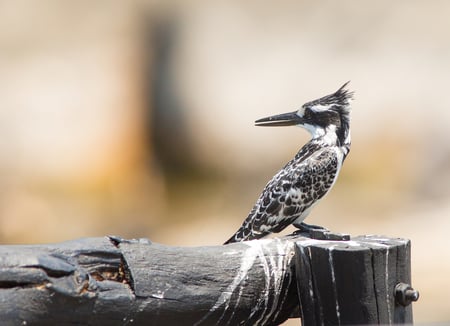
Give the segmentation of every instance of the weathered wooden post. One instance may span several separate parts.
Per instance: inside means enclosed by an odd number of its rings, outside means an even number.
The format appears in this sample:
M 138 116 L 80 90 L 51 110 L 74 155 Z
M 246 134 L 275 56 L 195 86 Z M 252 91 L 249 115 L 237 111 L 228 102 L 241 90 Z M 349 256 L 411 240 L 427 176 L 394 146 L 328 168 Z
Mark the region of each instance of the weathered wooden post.
M 412 309 L 409 303 L 418 299 L 418 293 L 404 285 L 411 283 L 410 268 L 410 240 L 371 236 L 361 236 L 348 241 L 325 241 L 305 239 L 296 242 L 296 276 L 302 314 L 303 325 L 335 325 L 358 324 L 397 324 L 412 323 Z
M 409 240 L 391 239 L 370 236 L 358 237 L 348 241 L 320 240 L 296 236 L 282 238 L 258 240 L 221 246 L 197 247 L 173 247 L 156 244 L 145 239 L 129 241 L 114 237 L 81 239 L 57 244 L 0 246 L 0 324 L 5 325 L 207 325 L 278 325 L 290 317 L 302 316 L 304 325 L 326 325 L 384 323 L 408 323 L 412 321 L 412 311 L 408 303 L 417 299 L 417 292 L 409 288 L 410 281 Z

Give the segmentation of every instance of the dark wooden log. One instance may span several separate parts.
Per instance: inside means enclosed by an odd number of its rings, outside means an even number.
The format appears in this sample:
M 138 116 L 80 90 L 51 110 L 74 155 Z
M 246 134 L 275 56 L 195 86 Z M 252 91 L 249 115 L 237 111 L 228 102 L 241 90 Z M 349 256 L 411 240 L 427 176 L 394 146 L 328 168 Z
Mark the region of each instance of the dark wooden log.
M 135 321 L 144 323 L 150 319 L 157 325 L 180 325 L 180 323 L 200 325 L 221 324 L 235 325 L 243 323 L 247 325 L 276 325 L 287 319 L 298 307 L 292 258 L 294 254 L 293 242 L 277 240 L 264 240 L 236 244 L 231 246 L 222 246 L 194 248 L 176 248 L 154 244 L 150 246 L 137 246 L 126 242 L 119 245 L 133 277 L 133 289 L 137 297 L 143 298 L 141 305 L 146 306 L 145 312 L 134 316 Z
M 147 240 L 127 241 L 115 238 L 91 238 L 50 245 L 12 246 L 0 246 L 0 309 L 3 325 L 64 325 L 68 324 L 93 325 L 208 325 L 212 324 L 225 325 L 246 324 L 277 325 L 299 311 L 293 270 L 294 242 L 290 240 L 262 240 L 225 246 L 180 248 L 154 244 Z
M 410 305 L 404 306 L 396 301 L 396 286 L 400 283 L 410 284 L 410 244 L 409 240 L 370 236 L 356 237 L 350 241 L 328 241 L 306 240 L 296 241 L 296 263 L 297 281 L 304 325 L 327 325 L 412 323 L 412 310 Z M 419 298 L 417 293 L 414 301 Z
M 83 239 L 56 244 L 0 246 L 0 325 L 177 325 L 276 325 L 291 317 L 302 316 L 304 325 L 367 323 L 403 323 L 412 321 L 411 300 L 418 299 L 405 283 L 410 284 L 409 240 L 384 239 L 373 237 L 361 237 L 348 241 L 316 240 L 298 236 L 288 236 L 283 238 L 252 241 L 221 246 L 199 247 L 171 247 L 153 243 L 145 239 L 128 241 L 113 237 Z M 349 237 L 329 234 L 320 237 L 345 240 Z

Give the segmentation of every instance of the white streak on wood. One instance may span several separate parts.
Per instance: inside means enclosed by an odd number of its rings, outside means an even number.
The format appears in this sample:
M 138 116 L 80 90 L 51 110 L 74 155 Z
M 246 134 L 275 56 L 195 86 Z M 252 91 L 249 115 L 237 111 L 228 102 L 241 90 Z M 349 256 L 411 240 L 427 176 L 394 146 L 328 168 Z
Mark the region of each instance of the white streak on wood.
M 232 311 L 232 313 L 229 319 L 226 324 L 227 325 L 229 325 L 236 312 L 236 310 L 240 302 L 240 297 L 241 299 L 244 288 L 244 286 L 245 285 L 241 284 L 238 295 L 238 297 Z M 226 311 L 225 309 L 221 317 L 221 319 L 222 319 Z
M 262 264 L 264 272 L 265 284 L 264 290 L 262 294 L 254 308 L 251 312 L 248 318 L 249 320 L 256 312 L 260 311 L 259 307 L 262 298 L 264 301 L 264 309 L 262 313 L 260 318 L 255 324 L 259 325 L 261 319 L 265 314 L 268 305 L 270 285 L 271 279 L 270 274 L 270 270 L 269 265 L 265 257 L 264 253 L 263 248 L 260 243 L 260 241 L 251 241 L 246 244 L 257 248 L 259 258 Z
M 199 321 L 194 325 L 198 325 L 203 322 L 215 311 L 222 307 L 223 312 L 216 324 L 224 323 L 223 319 L 229 309 L 233 310 L 225 324 L 230 324 L 234 315 L 243 293 L 244 287 L 244 281 L 248 276 L 248 272 L 255 264 L 258 258 L 264 273 L 265 284 L 254 308 L 246 319 L 249 320 L 257 313 L 260 317 L 255 323 L 256 325 L 265 324 L 269 321 L 277 317 L 279 312 L 277 309 L 280 302 L 283 303 L 287 296 L 289 288 L 283 289 L 284 278 L 286 272 L 290 267 L 291 261 L 294 255 L 294 242 L 272 239 L 271 241 L 275 241 L 275 251 L 271 254 L 267 254 L 265 249 L 269 241 L 262 240 L 243 242 L 248 246 L 242 256 L 239 270 L 233 280 L 221 294 L 208 313 Z M 235 303 L 232 308 L 229 306 L 231 297 L 237 294 Z M 289 275 L 290 280 L 293 276 Z M 268 304 L 272 300 L 271 305 Z
M 391 295 L 389 287 L 389 250 L 390 246 L 386 244 L 382 243 L 375 242 L 369 241 L 371 242 L 366 242 L 368 243 L 372 246 L 384 248 L 386 248 L 385 263 L 385 280 L 386 298 L 387 306 L 388 318 L 389 324 L 393 322 L 392 318 L 391 305 L 390 303 L 391 299 Z M 375 236 L 371 236 L 371 240 L 382 241 L 388 241 L 392 242 L 393 239 L 389 239 Z M 403 239 L 399 239 L 399 243 L 407 243 Z
M 333 292 L 335 299 L 336 317 L 337 315 L 338 325 L 342 324 L 341 323 L 340 318 L 340 308 L 338 300 L 337 288 L 335 274 L 332 253 L 335 247 L 334 245 L 329 248 L 328 257 L 330 269 L 331 271 L 331 275 L 333 287 Z
M 308 283 L 309 293 L 311 298 L 315 297 L 314 296 L 314 290 L 313 285 L 312 278 L 309 278 Z M 307 254 L 305 251 L 305 249 L 308 247 L 301 246 L 297 247 L 300 249 L 301 255 L 303 257 L 309 257 L 309 261 L 311 261 L 311 257 L 309 253 Z M 303 265 L 303 262 L 302 263 Z
M 248 248 L 244 253 L 242 257 L 241 262 L 240 268 L 233 280 L 228 286 L 224 292 L 222 292 L 215 304 L 211 308 L 209 312 L 200 320 L 193 325 L 199 325 L 204 321 L 215 311 L 223 305 L 225 304 L 224 313 L 228 310 L 229 306 L 229 302 L 231 297 L 236 289 L 241 283 L 247 275 L 249 270 L 253 265 L 258 254 L 258 248 L 255 246 L 248 246 Z M 222 317 L 216 322 L 219 323 L 224 315 L 222 313 Z M 240 290 L 239 294 L 243 293 Z M 252 242 L 257 242 L 256 240 Z M 240 298 L 238 296 L 238 301 Z
M 279 246 L 279 266 L 283 266 L 281 270 L 279 268 L 279 272 L 278 279 L 279 279 L 277 293 L 277 299 L 272 308 L 271 313 L 275 312 L 273 319 L 277 319 L 280 309 L 276 309 L 277 306 L 281 307 L 285 301 L 287 296 L 289 292 L 289 286 L 288 286 L 283 289 L 283 283 L 286 272 L 288 276 L 288 285 L 292 284 L 291 283 L 292 278 L 291 271 L 287 271 L 290 268 L 292 259 L 294 256 L 294 243 L 288 242 L 283 244 L 285 246 Z M 283 297 L 278 305 L 278 303 L 281 293 L 283 290 L 285 291 Z
M 158 290 L 157 293 L 149 295 L 151 296 L 149 297 L 160 299 L 164 299 L 165 291 L 162 291 Z
M 389 249 L 387 246 L 386 251 L 385 271 L 385 278 L 386 296 L 388 312 L 388 319 L 390 324 L 393 322 L 391 314 L 390 296 L 389 285 L 389 267 L 388 269 L 389 263 Z

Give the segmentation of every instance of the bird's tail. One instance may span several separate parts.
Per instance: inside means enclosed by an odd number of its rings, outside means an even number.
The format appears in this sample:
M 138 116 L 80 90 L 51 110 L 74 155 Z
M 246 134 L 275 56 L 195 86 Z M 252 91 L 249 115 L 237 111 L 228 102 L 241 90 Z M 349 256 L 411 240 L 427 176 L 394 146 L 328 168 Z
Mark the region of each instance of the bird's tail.
M 237 239 L 236 236 L 237 235 L 233 235 L 232 237 L 225 242 L 224 241 L 224 245 L 237 242 L 244 241 L 244 240 Z
M 224 245 L 237 242 L 240 242 L 253 240 L 261 238 L 267 235 L 269 233 L 255 233 L 246 229 L 242 227 L 233 235 L 233 236 L 224 243 Z

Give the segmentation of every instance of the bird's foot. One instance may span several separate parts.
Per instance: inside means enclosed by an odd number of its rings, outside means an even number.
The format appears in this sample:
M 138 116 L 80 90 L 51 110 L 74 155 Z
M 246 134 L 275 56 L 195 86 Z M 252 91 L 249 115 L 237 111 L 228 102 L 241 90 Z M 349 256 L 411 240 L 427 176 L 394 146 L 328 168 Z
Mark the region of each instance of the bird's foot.
M 292 224 L 299 229 L 292 234 L 294 235 L 298 235 L 306 237 L 312 238 L 312 232 L 316 231 L 314 230 L 321 231 L 329 231 L 325 228 L 320 226 L 307 224 L 303 222 L 299 224 Z
M 299 229 L 292 234 L 294 235 L 298 235 L 318 240 L 327 240 L 342 241 L 346 241 L 350 240 L 350 235 L 348 234 L 334 233 L 323 227 L 315 225 L 310 225 L 302 222 L 298 225 L 293 225 Z
M 308 232 L 309 232 L 312 230 L 320 230 L 327 231 L 329 230 L 324 227 L 316 225 L 307 224 L 303 222 L 299 224 L 292 224 L 297 228 L 298 228 L 301 233 Z

